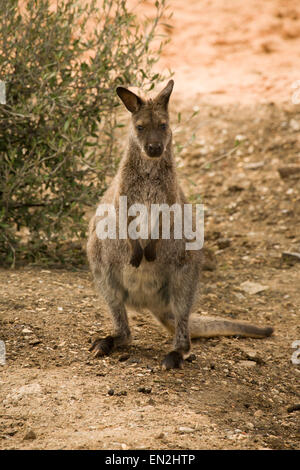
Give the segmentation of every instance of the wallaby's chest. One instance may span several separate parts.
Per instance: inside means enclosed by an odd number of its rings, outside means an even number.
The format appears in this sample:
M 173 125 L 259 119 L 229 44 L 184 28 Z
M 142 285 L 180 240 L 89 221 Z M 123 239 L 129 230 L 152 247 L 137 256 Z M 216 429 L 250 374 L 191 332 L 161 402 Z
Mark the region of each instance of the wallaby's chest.
M 153 168 L 152 170 L 146 171 L 136 171 L 133 175 L 130 171 L 130 176 L 126 171 L 123 175 L 119 189 L 119 193 L 127 196 L 128 204 L 138 204 L 138 203 L 146 205 L 167 203 L 171 200 L 175 198 L 174 189 L 174 179 L 169 173 L 158 168 Z

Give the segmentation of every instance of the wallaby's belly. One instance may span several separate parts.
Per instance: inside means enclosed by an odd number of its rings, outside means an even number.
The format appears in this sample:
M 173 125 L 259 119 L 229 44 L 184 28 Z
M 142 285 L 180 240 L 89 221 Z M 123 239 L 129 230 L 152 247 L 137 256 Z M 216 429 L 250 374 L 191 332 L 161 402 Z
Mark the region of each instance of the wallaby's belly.
M 123 276 L 123 286 L 127 293 L 126 304 L 137 307 L 144 308 L 158 308 L 161 306 L 166 306 L 169 302 L 169 292 L 168 273 L 159 271 L 155 265 L 143 261 L 138 269 L 128 265 L 124 267 Z

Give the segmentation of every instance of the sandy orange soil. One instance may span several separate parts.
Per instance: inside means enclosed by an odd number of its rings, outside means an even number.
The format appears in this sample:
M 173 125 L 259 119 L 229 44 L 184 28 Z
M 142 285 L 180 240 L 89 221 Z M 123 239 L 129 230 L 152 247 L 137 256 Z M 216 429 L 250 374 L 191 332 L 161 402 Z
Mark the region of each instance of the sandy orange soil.
M 250 0 L 246 2 L 234 0 L 173 0 L 168 2 L 169 12 L 174 13 L 170 19 L 166 18 L 167 26 L 163 27 L 164 32 L 171 40 L 165 49 L 159 65 L 160 71 L 169 68 L 175 73 L 176 87 L 175 92 L 185 98 L 191 96 L 195 100 L 203 99 L 216 103 L 237 102 L 250 104 L 259 101 L 290 101 L 292 93 L 291 85 L 300 78 L 300 2 L 293 0 L 280 0 L 268 1 Z M 138 3 L 134 0 L 127 2 L 138 15 L 151 14 L 155 2 L 147 0 Z

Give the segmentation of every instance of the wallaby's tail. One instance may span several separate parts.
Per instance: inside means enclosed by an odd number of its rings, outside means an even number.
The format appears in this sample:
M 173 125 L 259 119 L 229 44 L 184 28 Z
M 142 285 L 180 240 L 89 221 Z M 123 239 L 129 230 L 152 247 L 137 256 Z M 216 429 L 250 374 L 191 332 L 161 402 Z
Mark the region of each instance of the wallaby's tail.
M 237 335 L 246 337 L 261 338 L 270 336 L 273 332 L 273 327 L 260 327 L 247 322 L 230 320 L 219 317 L 203 316 L 195 314 L 192 314 L 190 318 L 190 330 L 191 338 L 193 339 L 205 337 L 224 336 L 232 336 Z M 163 325 L 172 333 L 174 333 L 174 315 L 170 312 L 164 312 L 164 314 L 156 316 Z
M 260 327 L 246 322 L 240 321 L 228 320 L 220 317 L 198 316 L 194 314 L 190 318 L 190 326 L 191 338 L 211 337 L 218 336 L 230 336 L 237 335 L 249 337 L 260 338 L 270 336 L 273 332 L 273 327 Z

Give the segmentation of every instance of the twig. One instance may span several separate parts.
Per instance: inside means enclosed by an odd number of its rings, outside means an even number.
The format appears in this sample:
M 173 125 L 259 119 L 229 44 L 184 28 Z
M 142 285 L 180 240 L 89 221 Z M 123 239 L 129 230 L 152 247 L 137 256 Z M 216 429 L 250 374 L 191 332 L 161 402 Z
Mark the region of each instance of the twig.
M 287 411 L 290 413 L 295 411 L 299 411 L 300 409 L 300 404 L 294 404 L 296 405 L 291 405 L 291 406 L 287 408 Z
M 238 145 L 237 145 L 229 151 L 220 156 L 215 159 L 212 160 L 208 162 L 204 162 L 200 167 L 200 169 L 204 168 L 205 166 L 210 165 L 230 156 L 238 147 Z

